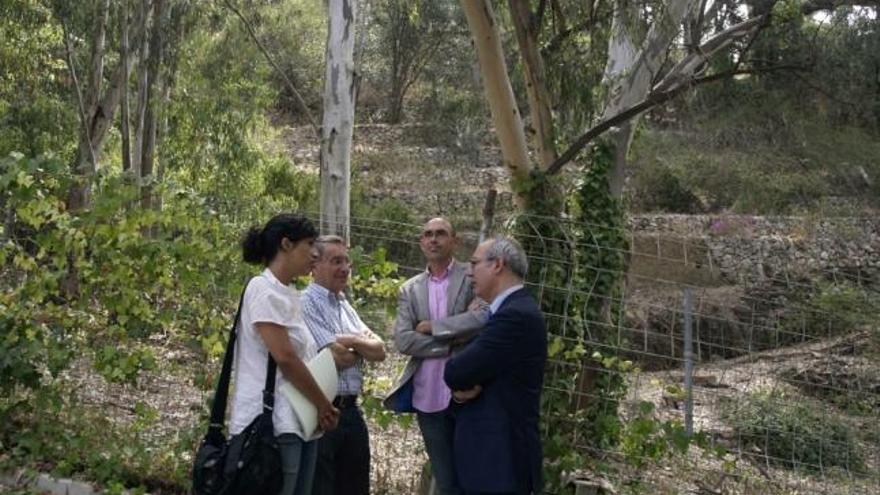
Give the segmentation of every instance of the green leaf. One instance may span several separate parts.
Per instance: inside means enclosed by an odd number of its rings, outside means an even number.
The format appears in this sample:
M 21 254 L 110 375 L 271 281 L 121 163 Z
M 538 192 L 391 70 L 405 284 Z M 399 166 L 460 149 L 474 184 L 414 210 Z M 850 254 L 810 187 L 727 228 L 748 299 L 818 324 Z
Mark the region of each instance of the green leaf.
M 548 358 L 553 358 L 559 354 L 563 350 L 565 346 L 562 337 L 558 336 L 554 336 L 548 348 Z

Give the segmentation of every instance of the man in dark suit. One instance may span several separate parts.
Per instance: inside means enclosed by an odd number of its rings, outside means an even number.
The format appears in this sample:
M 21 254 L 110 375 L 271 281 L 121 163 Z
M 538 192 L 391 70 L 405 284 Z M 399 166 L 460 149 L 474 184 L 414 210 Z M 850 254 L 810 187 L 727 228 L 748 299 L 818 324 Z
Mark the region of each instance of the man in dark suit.
M 482 333 L 466 348 L 447 362 L 444 375 L 445 382 L 453 392 L 453 400 L 460 404 L 455 412 L 454 459 L 459 483 L 467 493 L 476 494 L 488 493 L 537 494 L 542 490 L 542 452 L 539 431 L 540 396 L 547 353 L 546 325 L 537 302 L 522 285 L 527 269 L 527 259 L 520 245 L 511 238 L 497 237 L 479 244 L 471 259 L 469 272 L 476 296 L 490 303 L 490 317 Z

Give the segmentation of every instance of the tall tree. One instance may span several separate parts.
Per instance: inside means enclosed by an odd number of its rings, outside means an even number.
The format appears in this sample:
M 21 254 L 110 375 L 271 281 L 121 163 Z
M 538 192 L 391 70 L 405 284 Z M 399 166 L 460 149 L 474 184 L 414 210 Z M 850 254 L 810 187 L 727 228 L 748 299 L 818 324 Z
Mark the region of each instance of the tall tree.
M 130 105 L 129 91 L 125 90 L 122 95 L 120 122 L 120 130 L 122 141 L 122 165 L 123 171 L 130 172 L 132 168 L 131 159 Z M 129 12 L 129 6 L 127 1 L 122 1 L 120 8 L 120 64 L 122 64 L 123 78 L 127 83 L 130 79 L 130 69 L 127 57 L 129 50 L 129 29 L 130 25 Z
M 526 183 L 530 180 L 532 167 L 530 161 L 521 116 L 510 81 L 501 41 L 501 35 L 490 0 L 462 0 L 462 6 L 474 39 L 474 45 L 480 67 L 484 89 L 500 144 L 504 166 L 509 172 L 514 183 Z M 529 197 L 521 187 L 515 186 L 517 204 L 524 208 L 530 207 Z
M 110 10 L 110 0 L 101 0 L 82 6 L 53 3 L 55 14 L 63 27 L 68 69 L 73 83 L 73 92 L 80 112 L 81 130 L 77 153 L 71 167 L 78 180 L 71 188 L 68 197 L 68 207 L 75 210 L 88 205 L 92 180 L 99 166 L 104 144 L 114 120 L 123 92 L 127 90 L 126 69 L 135 66 L 135 50 L 131 49 L 119 60 L 125 60 L 127 64 L 117 62 L 109 77 L 105 77 L 107 72 L 105 60 Z M 80 78 L 77 69 L 77 55 L 72 32 L 72 21 L 77 7 L 94 8 L 93 15 L 85 17 L 95 20 L 92 30 L 88 63 L 89 70 L 84 78 Z M 129 38 L 133 45 L 139 45 L 146 35 L 147 18 L 143 10 L 133 23 L 135 27 Z
M 567 24 L 590 29 L 594 20 L 568 21 L 558 0 L 540 0 L 535 10 L 529 0 L 509 0 L 510 17 L 518 43 L 532 130 L 536 133 L 532 142 L 536 164 L 531 161 L 522 122 L 510 81 L 501 44 L 501 30 L 489 0 L 461 0 L 469 24 L 496 133 L 518 206 L 528 215 L 517 224 L 527 251 L 537 253 L 532 270 L 540 279 L 542 309 L 554 317 L 551 330 L 567 336 L 566 326 L 572 326 L 588 343 L 601 342 L 609 328 L 615 328 L 613 306 L 620 298 L 622 275 L 627 271 L 626 238 L 622 233 L 623 215 L 620 200 L 636 119 L 645 112 L 698 84 L 732 78 L 735 74 L 773 69 L 747 65 L 748 52 L 753 40 L 773 14 L 768 5 L 752 10 L 752 18 L 714 23 L 689 21 L 688 40 L 699 45 L 682 51 L 676 45 L 686 19 L 694 8 L 713 9 L 696 0 L 674 0 L 654 3 L 645 11 L 639 2 L 615 0 L 607 45 L 600 53 L 606 63 L 601 84 L 583 87 L 579 91 L 603 96 L 600 107 L 581 134 L 559 135 L 552 108 L 570 104 L 548 88 L 548 70 L 570 70 L 580 64 L 544 64 L 543 55 L 557 49 L 569 28 L 558 29 Z M 574 427 L 600 446 L 609 434 L 593 427 L 607 421 L 619 421 L 614 397 L 597 390 L 597 371 L 603 368 L 586 353 L 576 374 L 566 373 L 552 390 L 578 390 L 577 397 L 589 397 L 590 404 L 578 401 L 571 406 L 586 410 L 584 423 Z M 565 204 L 554 186 L 563 167 L 578 158 L 587 147 L 592 151 L 582 164 L 582 181 L 574 196 L 579 224 L 573 227 L 555 221 Z M 870 0 L 841 1 L 807 1 L 799 4 L 801 15 L 849 3 L 878 4 Z M 728 52 L 733 45 L 738 53 L 725 55 L 738 61 L 732 69 L 717 70 L 709 63 L 716 54 Z M 557 29 L 541 50 L 542 27 L 549 23 L 544 14 L 549 5 L 553 12 L 552 23 Z M 564 415 L 571 395 L 550 398 L 548 407 Z M 550 452 L 560 450 L 558 434 L 548 439 Z M 590 291 L 545 289 L 588 286 Z M 549 260 L 564 260 L 565 271 Z M 569 143 L 565 151 L 557 152 L 558 143 Z M 590 40 L 603 39 L 590 31 Z
M 686 14 L 690 11 L 694 0 L 672 0 L 665 5 L 665 12 L 661 14 L 660 19 L 652 24 L 639 50 L 638 41 L 632 30 L 631 25 L 626 20 L 634 17 L 634 3 L 620 0 L 615 3 L 611 37 L 609 42 L 605 81 L 609 88 L 608 92 L 609 96 L 602 113 L 601 119 L 607 119 L 616 115 L 642 101 L 649 93 L 653 83 L 659 75 L 669 49 L 680 28 Z M 626 169 L 626 158 L 632 139 L 638 116 L 634 116 L 611 130 L 611 140 L 614 144 L 614 155 L 615 163 L 610 181 L 611 192 L 616 196 L 621 195 Z
M 320 203 L 321 231 L 326 234 L 339 235 L 348 240 L 350 231 L 350 213 L 351 169 L 350 165 L 356 95 L 356 85 L 354 59 L 356 2 L 352 0 L 327 0 L 328 35 L 326 53 L 326 67 L 324 89 L 321 152 L 321 186 Z
M 383 0 L 377 7 L 376 20 L 380 29 L 380 45 L 387 61 L 388 102 L 387 121 L 391 123 L 400 123 L 404 114 L 404 100 L 411 87 L 419 80 L 427 64 L 432 60 L 455 27 L 449 11 L 448 1 L 434 0 Z
M 500 42 L 497 49 L 491 48 L 492 40 L 500 39 L 501 30 L 492 10 L 491 2 L 462 0 L 461 4 L 468 19 L 498 137 L 521 205 L 528 205 L 520 182 L 535 170 L 554 176 L 599 137 L 610 132 L 609 141 L 613 146 L 614 162 L 610 175 L 610 191 L 616 196 L 621 195 L 627 168 L 627 156 L 637 119 L 641 114 L 698 84 L 720 80 L 760 69 L 743 66 L 753 39 L 769 21 L 774 2 L 750 6 L 751 17 L 733 24 L 723 21 L 714 24 L 706 21 L 721 11 L 720 2 L 709 3 L 693 0 L 673 0 L 653 6 L 648 17 L 641 10 L 641 4 L 625 0 L 615 0 L 608 44 L 603 53 L 606 63 L 601 92 L 599 87 L 585 87 L 580 91 L 606 95 L 598 117 L 586 131 L 577 136 L 557 136 L 552 107 L 567 104 L 549 91 L 543 54 L 556 49 L 574 31 L 595 26 L 595 18 L 573 23 L 574 27 L 557 30 L 541 49 L 541 37 L 548 2 L 541 0 L 534 11 L 529 0 L 508 0 L 521 58 L 523 72 L 538 164 L 534 166 L 523 158 L 522 143 L 524 139 L 520 115 L 513 95 L 501 97 L 496 88 L 511 87 Z M 802 16 L 847 5 L 878 5 L 877 0 L 806 0 L 798 4 Z M 732 47 L 738 47 L 737 65 L 733 71 L 706 74 L 712 57 Z M 686 21 L 688 41 L 699 45 L 683 51 L 674 49 Z M 559 1 L 550 1 L 555 25 L 566 25 Z M 561 153 L 555 147 L 564 142 L 571 143 Z M 595 13 L 595 3 L 591 2 L 588 12 Z M 640 22 L 647 29 L 635 29 Z
M 146 209 L 151 208 L 153 199 L 154 164 L 155 160 L 157 132 L 161 100 L 163 45 L 164 16 L 165 0 L 153 0 L 153 20 L 149 48 L 149 55 L 146 66 L 146 79 L 147 77 L 145 100 L 146 104 L 143 119 L 141 156 L 140 160 L 139 181 L 141 188 L 141 206 Z
M 552 101 L 547 84 L 543 56 L 540 49 L 538 35 L 545 7 L 539 8 L 538 12 L 532 12 L 528 2 L 517 0 L 507 0 L 513 19 L 514 27 L 523 64 L 523 73 L 528 100 L 531 112 L 531 126 L 533 130 L 533 147 L 537 150 L 540 167 L 547 168 L 556 158 L 555 140 L 551 108 Z

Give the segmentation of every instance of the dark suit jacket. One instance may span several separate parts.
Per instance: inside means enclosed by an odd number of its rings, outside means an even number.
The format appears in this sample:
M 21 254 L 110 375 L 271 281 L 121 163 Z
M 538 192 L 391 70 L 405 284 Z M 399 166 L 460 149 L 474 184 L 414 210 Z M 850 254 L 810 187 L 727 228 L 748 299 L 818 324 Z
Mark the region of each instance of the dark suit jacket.
M 460 484 L 466 491 L 487 492 L 514 492 L 520 494 L 539 493 L 542 486 L 542 452 L 539 431 L 540 396 L 547 353 L 546 325 L 537 303 L 527 290 L 523 289 L 511 293 L 489 320 L 483 332 L 464 350 L 450 359 L 446 366 L 444 377 L 447 384 L 452 390 L 467 390 L 478 384 L 483 387 L 481 395 L 457 408 L 454 442 L 454 459 Z

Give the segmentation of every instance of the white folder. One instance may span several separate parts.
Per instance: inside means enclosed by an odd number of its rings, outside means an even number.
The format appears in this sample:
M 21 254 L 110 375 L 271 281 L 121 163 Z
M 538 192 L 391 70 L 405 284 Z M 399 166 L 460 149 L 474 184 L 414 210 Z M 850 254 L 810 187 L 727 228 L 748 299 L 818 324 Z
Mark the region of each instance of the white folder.
M 334 359 L 329 348 L 326 347 L 305 364 L 327 399 L 331 401 L 335 398 L 338 388 L 338 377 Z M 281 393 L 290 403 L 295 414 L 303 428 L 303 435 L 305 439 L 311 439 L 318 427 L 317 407 L 297 389 L 286 381 L 280 388 Z

